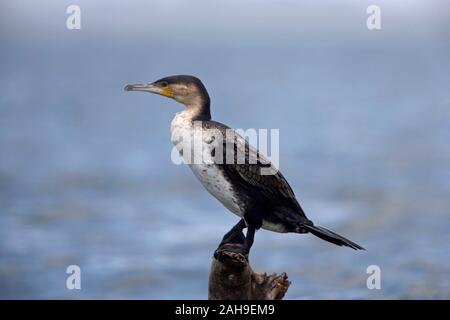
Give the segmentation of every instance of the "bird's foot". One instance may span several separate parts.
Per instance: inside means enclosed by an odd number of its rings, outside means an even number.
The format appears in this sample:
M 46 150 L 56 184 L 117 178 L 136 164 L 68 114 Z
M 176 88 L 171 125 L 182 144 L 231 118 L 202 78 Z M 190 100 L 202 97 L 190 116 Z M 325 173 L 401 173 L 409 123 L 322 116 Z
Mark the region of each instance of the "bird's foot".
M 242 231 L 243 230 L 233 229 L 231 231 L 226 234 L 225 235 L 222 240 L 220 244 L 219 243 L 219 248 L 224 245 L 227 244 L 244 244 L 245 240 L 245 237 Z
M 249 251 L 246 244 L 246 239 L 244 235 L 241 230 L 237 229 L 233 229 L 225 235 L 222 240 L 218 247 L 214 253 L 214 258 L 222 262 L 221 259 L 226 256 L 231 254 L 232 255 L 240 255 L 248 261 L 248 255 Z
M 242 266 L 248 263 L 248 250 L 246 250 L 242 244 L 233 244 L 229 243 L 227 244 L 221 245 L 215 250 L 214 254 L 214 258 L 220 262 L 225 264 L 238 266 Z
M 245 240 L 245 237 L 242 231 L 246 226 L 245 222 L 242 218 L 233 228 L 224 235 L 219 247 L 225 244 L 231 243 L 235 244 L 238 243 L 242 244 Z

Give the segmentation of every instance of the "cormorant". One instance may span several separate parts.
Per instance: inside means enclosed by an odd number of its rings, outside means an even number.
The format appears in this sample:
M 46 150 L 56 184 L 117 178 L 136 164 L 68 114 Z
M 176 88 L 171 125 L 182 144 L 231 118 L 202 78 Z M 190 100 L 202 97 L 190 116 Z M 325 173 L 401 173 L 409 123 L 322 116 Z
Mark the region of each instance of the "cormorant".
M 290 232 L 299 233 L 310 233 L 324 240 L 340 246 L 347 246 L 356 250 L 365 248 L 325 228 L 315 225 L 307 217 L 296 199 L 293 191 L 284 177 L 278 170 L 274 170 L 272 174 L 262 174 L 263 168 L 273 167 L 269 160 L 243 138 L 224 124 L 212 120 L 210 112 L 210 98 L 204 85 L 198 78 L 187 75 L 178 75 L 163 78 L 152 83 L 144 84 L 130 84 L 125 86 L 124 91 L 141 91 L 153 93 L 171 98 L 185 106 L 184 110 L 177 113 L 171 124 L 171 140 L 186 160 L 186 152 L 195 153 L 196 125 L 201 133 L 201 154 L 203 158 L 194 160 L 187 163 L 205 188 L 227 208 L 242 219 L 224 236 L 223 242 L 235 236 L 236 232 L 242 235 L 242 230 L 247 228 L 243 249 L 243 254 L 248 254 L 253 243 L 255 232 L 259 228 L 282 233 Z M 225 161 L 227 150 L 232 150 L 234 161 Z M 217 152 L 223 152 L 222 162 L 217 161 Z M 245 154 L 245 161 L 237 161 L 238 154 Z M 218 133 L 222 135 L 222 139 L 217 139 Z M 248 161 L 252 156 L 257 161 Z M 186 150 L 186 144 L 190 149 Z M 187 138 L 189 143 L 185 144 Z

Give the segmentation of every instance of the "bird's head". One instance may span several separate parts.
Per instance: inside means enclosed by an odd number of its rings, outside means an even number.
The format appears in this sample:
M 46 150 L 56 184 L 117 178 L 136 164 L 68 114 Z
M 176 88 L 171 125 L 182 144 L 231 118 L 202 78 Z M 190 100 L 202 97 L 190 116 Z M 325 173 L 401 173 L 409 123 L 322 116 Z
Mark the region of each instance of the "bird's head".
M 124 91 L 139 91 L 148 92 L 171 98 L 184 105 L 188 108 L 207 108 L 209 113 L 210 99 L 206 89 L 202 82 L 197 77 L 186 75 L 177 75 L 163 78 L 151 83 L 145 84 L 129 84 L 124 87 Z

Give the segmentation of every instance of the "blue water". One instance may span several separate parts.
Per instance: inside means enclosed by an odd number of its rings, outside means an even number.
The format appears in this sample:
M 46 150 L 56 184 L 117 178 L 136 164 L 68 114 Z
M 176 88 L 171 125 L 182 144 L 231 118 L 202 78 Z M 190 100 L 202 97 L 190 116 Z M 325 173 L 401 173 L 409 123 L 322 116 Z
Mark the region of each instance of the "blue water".
M 236 128 L 280 128 L 280 166 L 311 220 L 335 230 L 367 248 L 365 253 L 331 245 L 309 235 L 290 235 L 259 231 L 250 257 L 254 270 L 262 272 L 287 272 L 292 283 L 286 299 L 450 298 L 450 216 L 450 125 L 450 37 L 437 11 L 428 12 L 426 23 L 414 34 L 404 24 L 393 32 L 388 18 L 383 31 L 372 33 L 350 21 L 343 27 L 319 26 L 321 18 L 301 20 L 284 18 L 289 12 L 313 10 L 292 4 L 289 10 L 274 11 L 264 24 L 263 8 L 248 18 L 256 24 L 244 24 L 251 9 L 237 16 L 235 26 L 225 27 L 232 19 L 233 3 L 221 15 L 211 6 L 204 11 L 219 15 L 216 23 L 210 18 L 196 20 L 192 28 L 183 28 L 183 22 L 169 24 L 165 35 L 163 21 L 172 11 L 159 7 L 157 22 L 146 21 L 146 10 L 134 19 L 124 11 L 141 12 L 139 4 L 133 0 L 128 9 L 114 5 L 107 16 L 98 15 L 106 9 L 80 1 L 87 14 L 81 31 L 64 31 L 65 8 L 44 1 L 43 10 L 50 16 L 41 24 L 27 28 L 27 9 L 11 2 L 6 6 L 12 17 L 1 12 L 8 30 L 2 27 L 0 59 L 0 298 L 75 298 L 200 299 L 207 298 L 207 281 L 212 252 L 237 219 L 201 187 L 187 167 L 172 164 L 169 126 L 172 116 L 183 107 L 170 100 L 142 93 L 125 93 L 122 89 L 125 83 L 148 82 L 170 74 L 195 74 L 203 80 L 211 95 L 213 118 Z M 74 263 L 82 267 L 82 290 L 66 290 L 66 267 Z M 380 265 L 382 290 L 367 290 L 367 266 Z M 347 8 L 333 10 L 337 21 L 355 13 Z M 325 5 L 310 3 L 317 15 Z M 148 28 L 135 35 L 141 23 Z M 109 18 L 111 30 L 101 24 Z M 91 12 L 101 19 L 94 24 Z M 201 27 L 203 23 L 211 23 L 211 29 Z M 62 17 L 49 14 L 61 10 Z

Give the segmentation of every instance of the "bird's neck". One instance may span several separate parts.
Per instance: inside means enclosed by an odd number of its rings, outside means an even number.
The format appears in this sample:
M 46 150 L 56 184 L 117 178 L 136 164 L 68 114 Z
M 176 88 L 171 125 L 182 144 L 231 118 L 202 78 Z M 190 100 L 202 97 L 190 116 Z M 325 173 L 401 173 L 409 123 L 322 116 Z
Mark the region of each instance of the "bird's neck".
M 192 121 L 206 121 L 211 120 L 210 107 L 210 102 L 209 97 L 200 97 L 194 101 L 190 103 L 185 105 L 186 109 L 183 113 Z

